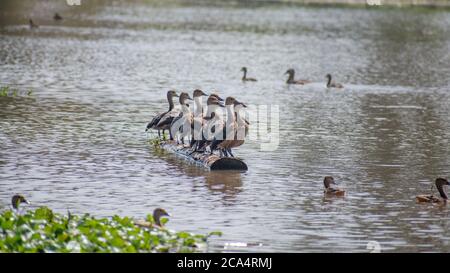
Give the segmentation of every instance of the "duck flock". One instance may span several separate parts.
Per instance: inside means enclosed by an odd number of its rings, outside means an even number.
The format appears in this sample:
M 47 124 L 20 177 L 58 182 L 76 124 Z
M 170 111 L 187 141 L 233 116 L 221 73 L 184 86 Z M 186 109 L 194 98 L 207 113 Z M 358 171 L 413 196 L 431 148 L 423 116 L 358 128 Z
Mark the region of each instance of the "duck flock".
M 249 122 L 244 118 L 243 109 L 247 107 L 245 104 L 230 96 L 224 100 L 218 94 L 214 93 L 209 95 L 199 89 L 193 90 L 193 99 L 186 91 L 179 94 L 173 90 L 167 91 L 167 99 L 169 106 L 169 110 L 165 112 L 158 114 L 147 124 L 146 131 L 150 129 L 157 130 L 159 139 L 165 139 L 165 131 L 169 131 L 169 140 L 182 146 L 191 148 L 193 152 L 204 153 L 208 152 L 212 155 L 215 151 L 219 152 L 221 157 L 234 157 L 231 149 L 243 145 L 249 129 Z M 175 107 L 174 98 L 179 97 L 179 108 Z M 226 117 L 222 117 L 222 112 L 220 108 L 226 108 Z M 206 104 L 206 111 L 203 107 L 203 97 L 207 97 Z M 189 101 L 193 101 L 193 109 L 190 108 Z M 184 141 L 187 137 L 188 142 Z M 161 137 L 161 130 L 163 134 Z

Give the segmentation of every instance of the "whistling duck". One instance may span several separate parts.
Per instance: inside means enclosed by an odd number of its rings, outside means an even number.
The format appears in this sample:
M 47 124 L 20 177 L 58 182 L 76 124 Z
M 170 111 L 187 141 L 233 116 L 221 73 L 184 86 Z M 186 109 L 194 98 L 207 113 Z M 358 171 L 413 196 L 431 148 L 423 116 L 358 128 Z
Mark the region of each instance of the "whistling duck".
M 161 208 L 158 208 L 154 210 L 153 215 L 154 224 L 144 220 L 138 220 L 134 222 L 134 224 L 141 227 L 152 228 L 162 228 L 161 218 L 164 217 L 170 217 L 170 214 L 165 211 L 165 210 Z
M 295 70 L 293 69 L 289 69 L 284 73 L 286 74 L 290 75 L 289 76 L 286 82 L 288 84 L 298 84 L 303 85 L 311 82 L 308 80 L 295 80 Z
M 169 110 L 163 113 L 157 115 L 148 123 L 145 131 L 147 131 L 150 129 L 157 129 L 159 138 L 161 138 L 160 131 L 162 128 L 163 132 L 163 136 L 166 129 L 170 129 L 168 127 L 163 125 L 157 126 L 160 121 L 164 117 L 173 110 L 174 110 L 174 106 L 173 97 L 178 97 L 178 96 L 175 91 L 171 90 L 167 92 L 167 100 L 169 104 Z
M 329 176 L 326 176 L 324 179 L 324 192 L 326 195 L 343 196 L 345 195 L 345 190 L 343 190 L 335 188 L 332 186 L 330 185 L 336 185 L 336 184 L 333 177 Z
M 336 82 L 332 81 L 332 77 L 331 74 L 327 74 L 326 76 L 327 80 L 327 88 L 341 88 L 345 87 L 343 85 L 339 83 L 334 83 Z
M 420 203 L 424 202 L 431 203 L 446 203 L 448 199 L 448 197 L 446 193 L 443 188 L 445 186 L 450 184 L 448 180 L 443 178 L 437 178 L 435 181 L 435 185 L 441 197 L 435 196 L 433 194 L 429 195 L 420 195 L 416 196 L 416 200 Z
M 233 97 L 227 97 L 225 101 L 225 105 L 227 114 L 226 126 L 223 126 L 222 130 L 222 134 L 216 134 L 219 138 L 215 137 L 210 146 L 211 154 L 217 149 L 219 150 L 221 156 L 227 156 L 228 158 L 228 153 L 227 149 L 230 142 L 234 140 L 236 129 L 236 125 L 234 109 L 234 104 L 239 102 Z
M 32 19 L 29 19 L 29 26 L 31 29 L 36 28 L 40 27 L 38 26 L 40 25 L 35 24 Z
M 193 121 L 193 116 L 190 110 L 187 100 L 192 100 L 188 93 L 183 92 L 180 95 L 179 101 L 181 106 L 181 111 L 179 115 L 175 118 L 173 120 L 170 126 L 170 131 L 172 136 L 175 137 L 179 135 L 182 144 L 184 145 L 184 137 L 189 136 L 191 132 Z M 177 139 L 177 143 L 179 143 L 178 141 Z
M 193 127 L 190 146 L 192 147 L 195 144 L 196 140 L 200 140 L 201 138 L 201 129 L 203 122 L 203 115 L 202 96 L 209 96 L 202 91 L 202 90 L 197 89 L 193 91 L 194 104 L 193 125 Z
M 218 107 L 225 107 L 221 100 L 224 101 L 220 97 L 215 94 L 213 94 L 208 97 L 207 104 L 207 112 L 205 116 L 202 121 L 202 125 L 200 129 L 201 131 L 201 139 L 196 141 L 194 149 L 192 153 L 203 150 L 206 146 L 210 144 L 211 140 L 213 139 L 216 132 L 216 126 L 223 128 L 223 122 L 220 114 L 216 114 Z M 194 130 L 196 130 L 196 126 L 194 124 Z
M 243 70 L 244 75 L 243 73 L 242 81 L 247 82 L 245 81 L 250 81 L 254 82 L 258 81 L 254 78 L 248 78 L 247 75 L 247 69 L 246 67 L 242 67 L 241 70 L 242 72 Z
M 248 134 L 249 128 L 249 123 L 242 115 L 241 111 L 242 109 L 248 107 L 243 103 L 235 101 L 234 106 L 235 117 L 236 125 L 236 131 L 234 140 L 228 145 L 227 150 L 229 154 L 233 157 L 235 156 L 232 153 L 231 149 L 234 148 L 238 147 L 244 144 L 245 138 Z
M 62 20 L 63 19 L 62 16 L 61 16 L 57 13 L 55 13 L 53 19 L 56 21 Z
M 30 203 L 30 202 L 26 200 L 24 196 L 19 194 L 17 194 L 13 196 L 11 200 L 12 206 L 13 208 L 17 210 L 19 207 L 21 203 L 31 204 Z

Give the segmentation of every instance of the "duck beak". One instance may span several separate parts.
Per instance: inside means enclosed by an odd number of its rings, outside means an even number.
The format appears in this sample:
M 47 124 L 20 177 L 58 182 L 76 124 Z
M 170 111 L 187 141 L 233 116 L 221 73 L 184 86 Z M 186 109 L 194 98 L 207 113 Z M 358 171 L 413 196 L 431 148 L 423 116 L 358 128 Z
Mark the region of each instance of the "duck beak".
M 218 104 L 220 107 L 225 107 L 225 103 L 224 105 L 223 101 L 219 101 Z
M 194 100 L 189 96 L 186 98 L 189 100 Z
M 29 205 L 32 203 L 27 200 L 24 200 L 24 204 L 25 203 Z

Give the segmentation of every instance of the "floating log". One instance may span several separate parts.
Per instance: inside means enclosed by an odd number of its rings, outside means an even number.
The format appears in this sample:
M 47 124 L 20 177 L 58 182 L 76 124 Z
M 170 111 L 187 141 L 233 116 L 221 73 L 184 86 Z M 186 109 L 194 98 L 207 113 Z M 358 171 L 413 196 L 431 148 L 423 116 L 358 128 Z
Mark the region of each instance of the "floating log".
M 162 148 L 179 156 L 182 157 L 190 162 L 207 168 L 212 171 L 215 170 L 231 170 L 244 171 L 248 170 L 247 165 L 241 160 L 237 158 L 229 157 L 221 157 L 215 154 L 204 153 L 200 152 L 195 152 L 193 153 L 191 148 L 182 144 L 178 144 L 174 141 L 165 141 L 160 144 Z

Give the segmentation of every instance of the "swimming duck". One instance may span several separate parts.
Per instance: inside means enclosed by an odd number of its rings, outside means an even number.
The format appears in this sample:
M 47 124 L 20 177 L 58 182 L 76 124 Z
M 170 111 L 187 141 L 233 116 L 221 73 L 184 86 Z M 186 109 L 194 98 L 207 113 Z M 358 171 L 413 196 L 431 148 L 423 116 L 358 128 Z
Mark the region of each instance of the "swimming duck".
M 339 83 L 334 83 L 336 82 L 332 81 L 332 77 L 331 74 L 327 74 L 326 76 L 327 80 L 327 88 L 341 88 L 345 87 L 343 85 Z
M 326 195 L 343 196 L 345 195 L 345 190 L 343 190 L 335 188 L 332 186 L 330 185 L 336 185 L 336 184 L 333 177 L 329 176 L 326 176 L 324 179 L 324 188 L 325 188 L 324 192 Z
M 247 78 L 247 69 L 246 67 L 242 67 L 241 70 L 242 72 L 243 70 L 244 75 L 243 73 L 242 81 L 247 82 L 245 81 L 250 81 L 254 82 L 258 81 L 254 78 Z
M 19 207 L 21 203 L 31 204 L 30 203 L 30 202 L 26 200 L 24 196 L 19 194 L 17 194 L 13 196 L 11 200 L 12 206 L 13 208 L 17 210 Z
M 140 227 L 153 228 L 162 228 L 161 219 L 163 217 L 170 217 L 171 215 L 161 208 L 156 208 L 153 213 L 153 216 L 154 224 L 144 220 L 140 220 L 134 221 L 134 224 Z
M 170 130 L 172 137 L 178 136 L 181 140 L 181 142 L 184 146 L 184 137 L 189 136 L 191 133 L 193 122 L 193 116 L 190 110 L 187 100 L 192 100 L 188 93 L 182 92 L 180 95 L 179 100 L 181 107 L 181 111 L 179 115 L 175 118 L 173 120 L 170 126 Z
M 32 19 L 29 19 L 29 26 L 31 29 L 36 28 L 40 27 L 38 26 L 40 25 L 35 24 Z
M 286 74 L 290 75 L 289 76 L 286 82 L 288 84 L 298 84 L 302 85 L 312 82 L 308 80 L 295 80 L 295 70 L 293 69 L 289 69 L 284 73 Z
M 164 117 L 174 109 L 174 105 L 173 98 L 178 96 L 176 92 L 176 91 L 171 90 L 167 92 L 167 100 L 169 104 L 169 110 L 163 113 L 157 115 L 148 123 L 145 131 L 147 131 L 150 129 L 157 129 L 159 138 L 161 138 L 160 131 L 161 130 L 163 130 L 163 136 L 165 131 L 169 127 L 163 125 L 157 126 L 160 121 Z
M 443 188 L 445 186 L 450 184 L 448 180 L 443 178 L 437 178 L 435 181 L 435 185 L 441 197 L 435 196 L 433 194 L 429 195 L 420 195 L 416 196 L 416 201 L 420 203 L 424 202 L 431 203 L 446 203 L 448 199 L 448 197 L 446 193 Z
M 57 21 L 64 19 L 57 13 L 55 13 L 53 18 L 56 22 Z

